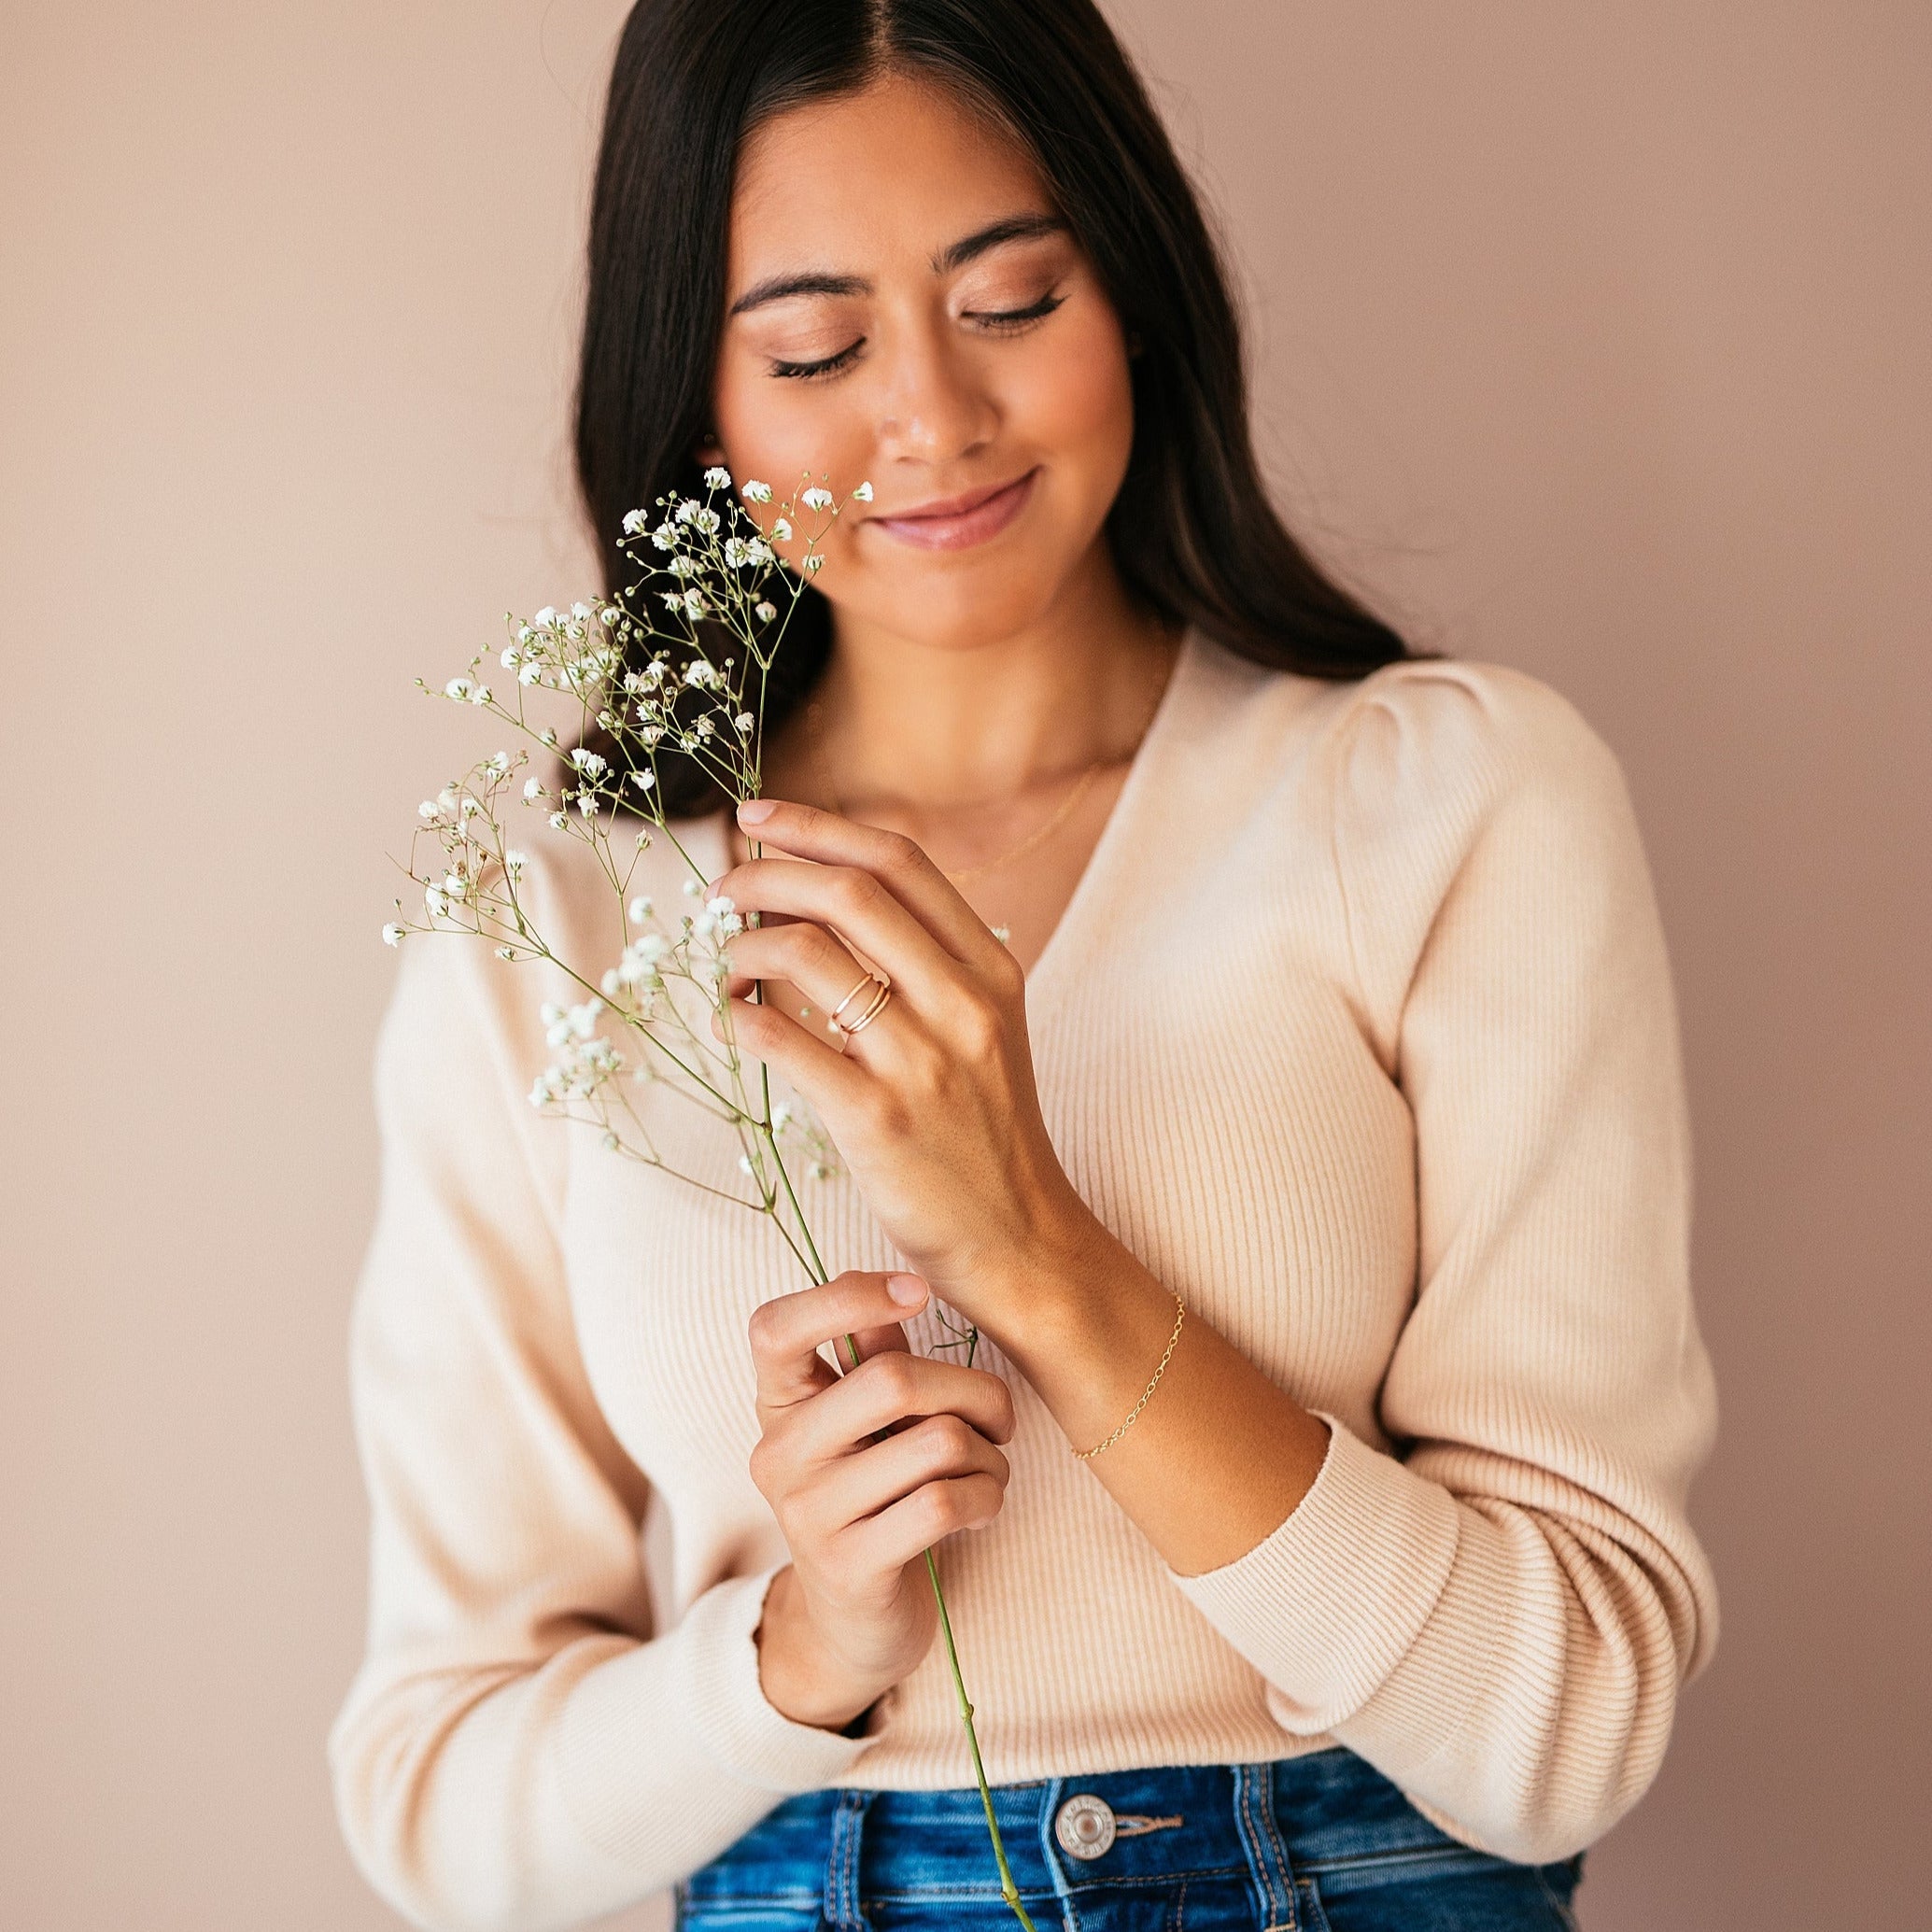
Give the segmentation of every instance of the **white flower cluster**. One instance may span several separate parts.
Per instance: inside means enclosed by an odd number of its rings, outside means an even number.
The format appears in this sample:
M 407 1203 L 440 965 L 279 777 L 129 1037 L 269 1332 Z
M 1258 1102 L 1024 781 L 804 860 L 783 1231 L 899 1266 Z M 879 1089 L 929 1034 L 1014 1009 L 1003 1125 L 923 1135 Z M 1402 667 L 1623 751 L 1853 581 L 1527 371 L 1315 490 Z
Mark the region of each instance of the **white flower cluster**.
M 673 754 L 697 764 L 731 800 L 758 795 L 765 684 L 798 599 L 824 560 L 818 545 L 840 507 L 822 479 L 780 501 L 770 485 L 752 479 L 736 489 L 726 469 L 706 470 L 698 494 L 667 497 L 623 517 L 620 548 L 640 574 L 617 592 L 510 618 L 499 666 L 510 676 L 500 696 L 482 677 L 482 654 L 435 695 L 485 712 L 537 746 L 555 770 L 526 770 L 531 754 L 496 752 L 419 806 L 416 839 L 430 840 L 434 859 L 409 863 L 423 911 L 412 919 L 400 899 L 382 937 L 392 947 L 413 933 L 460 932 L 487 941 L 502 960 L 540 964 L 556 982 L 540 1013 L 551 1058 L 529 1090 L 532 1107 L 593 1126 L 606 1148 L 659 1165 L 649 1121 L 659 1104 L 694 1103 L 736 1135 L 751 1189 L 742 1205 L 771 1217 L 804 1262 L 812 1248 L 789 1174 L 822 1179 L 837 1172 L 835 1150 L 802 1108 L 771 1100 L 763 1073 L 746 1065 L 733 1038 L 729 945 L 744 929 L 744 915 L 695 872 L 684 881 L 689 906 L 666 918 L 630 886 L 636 865 L 656 837 L 677 842 L 663 802 L 662 760 Z M 599 972 L 557 953 L 537 923 L 529 854 L 509 839 L 505 820 L 515 803 L 585 847 L 618 898 L 615 960 Z

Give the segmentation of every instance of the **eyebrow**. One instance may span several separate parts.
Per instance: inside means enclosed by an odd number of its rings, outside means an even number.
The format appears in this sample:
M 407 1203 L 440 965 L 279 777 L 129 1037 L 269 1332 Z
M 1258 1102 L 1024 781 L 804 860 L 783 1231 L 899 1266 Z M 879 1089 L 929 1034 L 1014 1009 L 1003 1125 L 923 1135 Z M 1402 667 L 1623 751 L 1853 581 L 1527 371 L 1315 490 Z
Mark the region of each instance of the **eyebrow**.
M 934 275 L 950 274 L 990 250 L 1011 242 L 1067 232 L 1067 224 L 1059 217 L 1036 212 L 1005 217 L 946 247 L 930 259 Z M 864 277 L 819 271 L 806 271 L 776 275 L 754 285 L 732 303 L 726 316 L 735 317 L 768 303 L 797 296 L 850 296 L 872 293 L 872 284 Z

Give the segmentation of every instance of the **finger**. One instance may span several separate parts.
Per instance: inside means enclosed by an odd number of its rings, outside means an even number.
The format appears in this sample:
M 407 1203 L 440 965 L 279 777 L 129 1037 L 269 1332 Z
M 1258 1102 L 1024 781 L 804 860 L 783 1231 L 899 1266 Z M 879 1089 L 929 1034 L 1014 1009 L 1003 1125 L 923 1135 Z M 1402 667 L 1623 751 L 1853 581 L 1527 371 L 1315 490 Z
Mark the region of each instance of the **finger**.
M 783 980 L 797 988 L 818 1017 L 803 1028 L 810 1038 L 823 1040 L 848 1056 L 856 1051 L 866 1063 L 883 1072 L 887 1065 L 868 1057 L 881 1041 L 891 1040 L 903 1049 L 911 1043 L 905 1030 L 909 1010 L 927 1022 L 933 1033 L 948 1025 L 958 1009 L 983 999 L 966 989 L 950 989 L 935 1006 L 901 980 L 881 994 L 880 980 L 826 927 L 802 921 L 741 934 L 732 940 L 730 994 L 748 994 L 752 982 Z M 881 1000 L 903 996 L 904 1002 L 882 1032 L 872 1034 L 870 1022 L 843 1040 L 839 1028 L 854 1026 Z M 867 1036 L 864 1049 L 853 1046 L 861 1032 Z
M 986 1527 L 996 1517 L 1004 1502 L 1005 1488 L 988 1474 L 978 1474 L 931 1482 L 871 1517 L 853 1525 L 839 1540 L 839 1558 L 855 1572 L 882 1572 L 900 1568 L 956 1530 Z
M 984 1474 L 1005 1489 L 1011 1473 L 1008 1460 L 996 1445 L 957 1416 L 946 1415 L 924 1418 L 914 1425 L 825 1467 L 801 1500 L 801 1507 L 816 1523 L 820 1536 L 837 1533 L 890 1507 L 931 1482 Z
M 809 806 L 780 799 L 746 800 L 738 810 L 739 824 L 749 839 L 823 865 L 858 867 L 877 878 L 945 950 L 963 962 L 980 965 L 1004 948 L 964 897 L 914 840 Z
M 810 1003 L 828 1014 L 849 994 L 857 994 L 853 1005 L 863 1006 L 865 982 L 870 972 L 841 941 L 824 926 L 810 921 L 789 921 L 741 932 L 729 941 L 727 994 L 743 997 L 756 980 L 785 980 L 797 988 Z
M 903 1347 L 901 1320 L 927 1304 L 928 1285 L 913 1274 L 847 1271 L 826 1284 L 776 1297 L 754 1309 L 748 1326 L 760 1407 L 784 1408 L 831 1386 L 835 1378 L 818 1350 L 840 1338 L 896 1330 Z
M 803 1460 L 827 1461 L 851 1455 L 872 1438 L 907 1420 L 942 1415 L 955 1416 L 994 1443 L 1004 1444 L 1012 1438 L 1016 1420 L 1010 1391 L 996 1375 L 943 1361 L 894 1352 L 881 1354 L 847 1372 L 837 1385 L 819 1389 L 811 1401 L 795 1404 L 786 1415 L 787 1447 Z
M 908 989 L 935 990 L 958 973 L 960 963 L 873 873 L 857 867 L 821 864 L 783 857 L 761 857 L 745 862 L 722 877 L 715 888 L 740 910 L 790 915 L 829 927 Z
M 727 1014 L 731 1038 L 740 1051 L 779 1071 L 827 1121 L 860 1106 L 873 1091 L 874 1081 L 860 1062 L 840 1051 L 829 1039 L 774 1006 L 743 998 L 731 998 L 711 1019 L 713 1037 L 725 1040 Z

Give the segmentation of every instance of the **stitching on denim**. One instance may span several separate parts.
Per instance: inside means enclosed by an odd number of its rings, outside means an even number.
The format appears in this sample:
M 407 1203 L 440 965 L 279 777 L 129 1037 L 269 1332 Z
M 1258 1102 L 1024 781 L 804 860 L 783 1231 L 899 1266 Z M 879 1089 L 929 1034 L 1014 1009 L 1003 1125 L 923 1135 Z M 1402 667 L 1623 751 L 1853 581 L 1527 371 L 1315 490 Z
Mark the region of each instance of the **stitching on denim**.
M 1056 1778 L 1046 1782 L 1042 1789 L 1040 1806 L 1037 1822 L 1037 1843 L 1059 1906 L 1063 1932 L 1080 1932 L 1079 1918 L 1072 1897 L 1072 1890 L 1054 1835 L 1054 1826 L 1066 1780 Z
M 1247 1874 L 1248 1866 L 1230 1864 L 1216 1867 L 1190 1868 L 1184 1871 L 1167 1870 L 1152 1874 L 1099 1876 L 1071 1882 L 1065 1894 L 1021 1886 L 1022 1898 L 1070 1900 L 1084 1895 L 1128 1889 L 1153 1889 L 1188 1882 L 1232 1879 Z M 949 1901 L 970 1902 L 997 1901 L 1001 1896 L 996 1887 L 983 1883 L 966 1885 L 937 1885 L 878 1889 L 869 1895 L 873 1901 L 905 1904 Z
M 1276 1857 L 1280 1842 L 1270 1830 L 1265 1840 L 1256 1822 L 1254 1798 L 1258 1784 L 1268 1795 L 1267 1810 L 1272 1813 L 1272 1767 L 1248 1764 L 1234 1767 L 1236 1824 L 1251 1875 L 1262 1901 L 1262 1932 L 1298 1932 L 1291 1875 L 1286 1869 L 1286 1857 Z
M 1318 1888 L 1313 1880 L 1303 1877 L 1298 1872 L 1296 1882 L 1298 1897 L 1304 1920 L 1303 1932 L 1333 1932 Z
M 1475 1848 L 1452 1842 L 1302 1860 L 1296 1869 L 1301 1872 L 1315 1874 L 1333 1874 L 1388 1866 L 1408 1866 L 1438 1863 L 1480 1868 L 1502 1866 L 1516 1869 L 1511 1862 Z
M 832 1819 L 832 1841 L 827 1865 L 823 1906 L 826 1920 L 840 1932 L 862 1932 L 867 1924 L 858 1896 L 858 1866 L 865 1814 L 873 1794 L 860 1790 L 842 1791 Z
M 1262 1826 L 1276 1864 L 1277 1874 L 1284 1887 L 1288 1905 L 1290 1932 L 1293 1932 L 1297 1917 L 1297 1872 L 1279 1832 L 1276 1813 L 1273 1763 L 1259 1767 L 1262 1800 L 1260 1809 Z

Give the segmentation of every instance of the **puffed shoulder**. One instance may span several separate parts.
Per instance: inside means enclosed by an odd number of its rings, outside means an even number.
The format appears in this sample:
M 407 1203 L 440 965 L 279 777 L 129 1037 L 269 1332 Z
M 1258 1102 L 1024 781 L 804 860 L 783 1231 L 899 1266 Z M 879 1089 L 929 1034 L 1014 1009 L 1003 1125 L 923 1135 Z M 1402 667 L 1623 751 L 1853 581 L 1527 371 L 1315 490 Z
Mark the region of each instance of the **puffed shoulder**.
M 1534 677 L 1497 665 L 1404 660 L 1380 669 L 1351 689 L 1325 733 L 1334 860 L 1361 998 L 1379 1042 L 1389 1051 L 1417 963 L 1452 893 L 1479 901 L 1479 915 L 1502 942 L 1521 943 L 1567 924 L 1593 923 L 1614 903 L 1647 910 L 1650 884 L 1622 768 L 1608 746 L 1570 701 Z
M 1406 660 L 1383 667 L 1361 682 L 1333 722 L 1334 771 L 1340 800 L 1361 827 L 1477 809 L 1512 790 L 1527 788 L 1573 796 L 1581 805 L 1591 797 L 1620 810 L 1626 792 L 1615 755 L 1568 699 L 1535 677 L 1509 668 L 1485 663 Z

